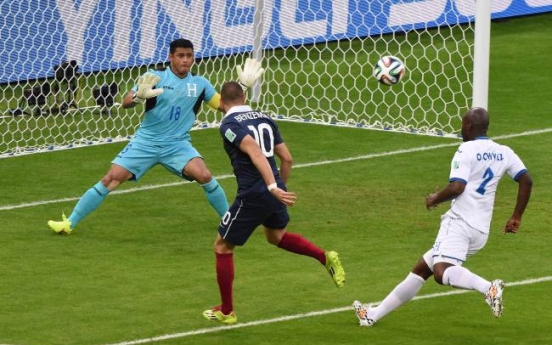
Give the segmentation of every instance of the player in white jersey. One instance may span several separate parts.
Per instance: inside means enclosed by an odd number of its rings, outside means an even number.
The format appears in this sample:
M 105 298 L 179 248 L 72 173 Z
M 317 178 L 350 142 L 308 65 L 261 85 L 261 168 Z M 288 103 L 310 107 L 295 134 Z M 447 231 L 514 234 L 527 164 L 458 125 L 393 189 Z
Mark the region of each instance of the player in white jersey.
M 519 184 L 514 211 L 503 229 L 503 233 L 516 233 L 519 228 L 522 216 L 530 198 L 532 186 L 532 180 L 522 161 L 509 147 L 495 143 L 486 136 L 489 123 L 487 110 L 480 108 L 472 108 L 462 117 L 462 133 L 463 141 L 452 160 L 448 187 L 426 197 L 426 209 L 431 209 L 443 202 L 453 200 L 450 209 L 442 216 L 440 229 L 433 247 L 425 253 L 405 279 L 393 289 L 378 306 L 364 305 L 356 300 L 353 305 L 361 326 L 371 326 L 389 313 L 413 298 L 418 292 L 427 279 L 433 275 L 437 283 L 461 289 L 475 290 L 483 294 L 495 317 L 501 317 L 503 308 L 502 297 L 504 283 L 499 279 L 489 281 L 473 273 L 462 266 L 466 259 L 483 248 L 488 238 L 496 190 L 499 181 L 506 173 Z

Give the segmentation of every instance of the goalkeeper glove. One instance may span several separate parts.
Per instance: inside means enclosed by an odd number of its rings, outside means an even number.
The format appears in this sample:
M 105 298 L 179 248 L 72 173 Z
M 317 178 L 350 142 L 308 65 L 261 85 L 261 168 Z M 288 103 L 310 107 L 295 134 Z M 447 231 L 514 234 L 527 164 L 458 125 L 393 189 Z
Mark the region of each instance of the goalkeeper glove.
M 236 68 L 240 85 L 245 93 L 249 88 L 253 86 L 257 80 L 261 77 L 265 70 L 261 67 L 261 63 L 255 59 L 247 58 L 243 68 L 239 64 Z
M 132 98 L 135 103 L 144 103 L 148 99 L 155 97 L 163 93 L 164 89 L 153 89 L 153 86 L 159 82 L 160 78 L 152 73 L 147 72 L 143 75 L 139 77 L 137 84 L 138 84 L 138 89 L 134 94 Z

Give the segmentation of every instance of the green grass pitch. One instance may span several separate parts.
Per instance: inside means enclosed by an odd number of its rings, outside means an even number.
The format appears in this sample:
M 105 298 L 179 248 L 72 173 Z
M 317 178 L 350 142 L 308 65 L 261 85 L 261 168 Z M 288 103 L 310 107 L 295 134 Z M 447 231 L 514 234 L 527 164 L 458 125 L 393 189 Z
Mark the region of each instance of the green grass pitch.
M 285 252 L 267 244 L 259 230 L 244 247 L 236 250 L 235 308 L 240 322 L 237 327 L 220 327 L 203 319 L 201 311 L 219 303 L 212 248 L 218 221 L 197 184 L 183 183 L 159 167 L 154 169 L 138 184 L 127 183 L 109 197 L 98 210 L 83 221 L 71 236 L 56 236 L 47 229 L 46 222 L 72 210 L 77 198 L 100 179 L 124 143 L 1 159 L 0 200 L 0 344 L 20 345 L 189 344 L 390 344 L 430 345 L 501 344 L 552 344 L 550 329 L 552 258 L 550 250 L 552 188 L 549 183 L 552 140 L 552 70 L 541 67 L 552 52 L 550 45 L 552 13 L 492 23 L 492 33 L 489 110 L 491 118 L 490 137 L 511 147 L 522 157 L 534 180 L 534 191 L 519 234 L 504 236 L 500 231 L 513 209 L 517 185 L 505 178 L 499 187 L 490 238 L 486 248 L 467 262 L 466 267 L 488 279 L 501 278 L 506 282 L 504 316 L 496 320 L 478 293 L 448 294 L 455 290 L 428 281 L 419 295 L 446 294 L 414 300 L 387 316 L 372 328 L 360 328 L 350 306 L 354 299 L 370 302 L 380 301 L 408 272 L 413 264 L 432 243 L 446 204 L 432 211 L 425 210 L 424 195 L 447 183 L 450 160 L 459 141 L 455 139 L 283 122 L 279 125 L 296 161 L 288 187 L 299 194 L 298 206 L 290 209 L 291 221 L 288 231 L 299 232 L 323 248 L 338 250 L 347 273 L 347 284 L 337 290 L 324 268 L 312 259 Z M 237 189 L 217 131 L 210 129 L 193 132 L 193 141 L 232 200 Z

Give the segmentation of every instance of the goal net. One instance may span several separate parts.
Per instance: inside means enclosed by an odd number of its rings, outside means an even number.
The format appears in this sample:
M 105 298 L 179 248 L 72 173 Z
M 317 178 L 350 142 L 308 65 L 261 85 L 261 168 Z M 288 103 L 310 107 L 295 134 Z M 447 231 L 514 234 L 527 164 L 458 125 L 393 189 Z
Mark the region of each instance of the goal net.
M 415 2 L 330 0 L 326 1 L 303 1 L 245 0 L 241 1 L 115 0 L 93 0 L 87 1 L 57 0 L 26 2 L 1 2 L 0 9 L 6 20 L 0 21 L 0 33 L 4 42 L 0 45 L 0 157 L 128 140 L 135 132 L 143 115 L 141 106 L 126 111 L 120 107 L 121 100 L 139 75 L 151 68 L 167 66 L 168 46 L 173 39 L 184 37 L 194 42 L 197 60 L 192 72 L 204 75 L 218 88 L 226 81 L 236 79 L 235 66 L 251 55 L 262 59 L 266 72 L 261 83 L 250 92 L 253 105 L 281 120 L 455 137 L 461 113 L 471 105 L 474 62 L 474 1 L 429 1 Z M 383 55 L 395 55 L 406 64 L 406 75 L 400 83 L 391 87 L 381 84 L 372 76 L 374 63 Z M 198 114 L 196 128 L 216 127 L 222 116 L 205 106 Z

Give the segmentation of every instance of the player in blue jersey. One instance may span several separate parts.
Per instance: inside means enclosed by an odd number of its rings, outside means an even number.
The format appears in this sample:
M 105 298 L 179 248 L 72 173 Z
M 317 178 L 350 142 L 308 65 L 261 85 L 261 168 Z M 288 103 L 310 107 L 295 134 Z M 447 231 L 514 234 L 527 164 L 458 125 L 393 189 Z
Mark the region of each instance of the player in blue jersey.
M 266 238 L 269 243 L 291 252 L 312 257 L 325 266 L 337 286 L 341 287 L 345 281 L 345 273 L 340 262 L 338 255 L 335 251 L 324 251 L 300 235 L 285 231 L 289 218 L 286 206 L 293 206 L 297 200 L 296 193 L 286 191 L 286 185 L 292 166 L 292 157 L 282 138 L 275 122 L 267 115 L 244 104 L 246 96 L 237 82 L 229 82 L 224 84 L 221 90 L 221 106 L 225 114 L 220 129 L 225 149 L 230 159 L 238 185 L 237 197 L 220 222 L 214 247 L 216 259 L 216 271 L 222 304 L 203 312 L 205 318 L 225 324 L 232 324 L 238 321 L 234 312 L 232 290 L 234 275 L 233 253 L 235 246 L 243 246 L 255 229 L 262 224 Z M 280 159 L 280 169 L 278 170 L 275 155 Z
M 221 218 L 228 209 L 227 199 L 223 189 L 212 175 L 198 151 L 192 145 L 189 132 L 194 123 L 197 113 L 204 101 L 213 109 L 220 110 L 220 95 L 206 78 L 193 74 L 191 68 L 195 61 L 193 43 L 186 39 L 178 39 L 170 43 L 169 54 L 170 67 L 163 70 L 151 70 L 140 77 L 136 86 L 123 97 L 122 108 L 131 108 L 143 103 L 145 115 L 135 136 L 123 150 L 115 157 L 107 174 L 83 195 L 67 219 L 64 214 L 61 221 L 49 221 L 48 226 L 55 232 L 61 234 L 69 234 L 82 219 L 98 208 L 108 194 L 128 179 L 137 181 L 155 165 L 160 164 L 172 173 L 182 178 L 196 182 L 202 187 L 209 202 Z M 256 60 L 247 59 L 244 69 L 238 66 L 238 76 L 244 89 L 251 87 L 264 71 Z
M 353 305 L 361 326 L 371 326 L 386 315 L 413 298 L 418 292 L 427 279 L 433 275 L 437 283 L 461 289 L 474 290 L 481 293 L 495 317 L 501 317 L 503 309 L 502 297 L 504 286 L 503 280 L 498 279 L 489 281 L 473 273 L 462 265 L 468 257 L 475 254 L 485 246 L 489 233 L 496 191 L 500 179 L 506 174 L 519 183 L 515 207 L 511 216 L 503 229 L 503 233 L 516 233 L 520 227 L 521 219 L 530 198 L 532 186 L 532 180 L 523 163 L 514 151 L 508 147 L 494 142 L 487 137 L 489 119 L 487 111 L 481 108 L 472 108 L 462 118 L 462 135 L 464 143 L 460 145 L 451 162 L 449 184 L 446 188 L 430 195 L 426 198 L 426 209 L 431 209 L 443 202 L 452 200 L 451 207 L 441 218 L 441 226 L 433 247 L 424 254 L 406 278 L 391 291 L 379 306 L 371 306 L 355 301 Z

